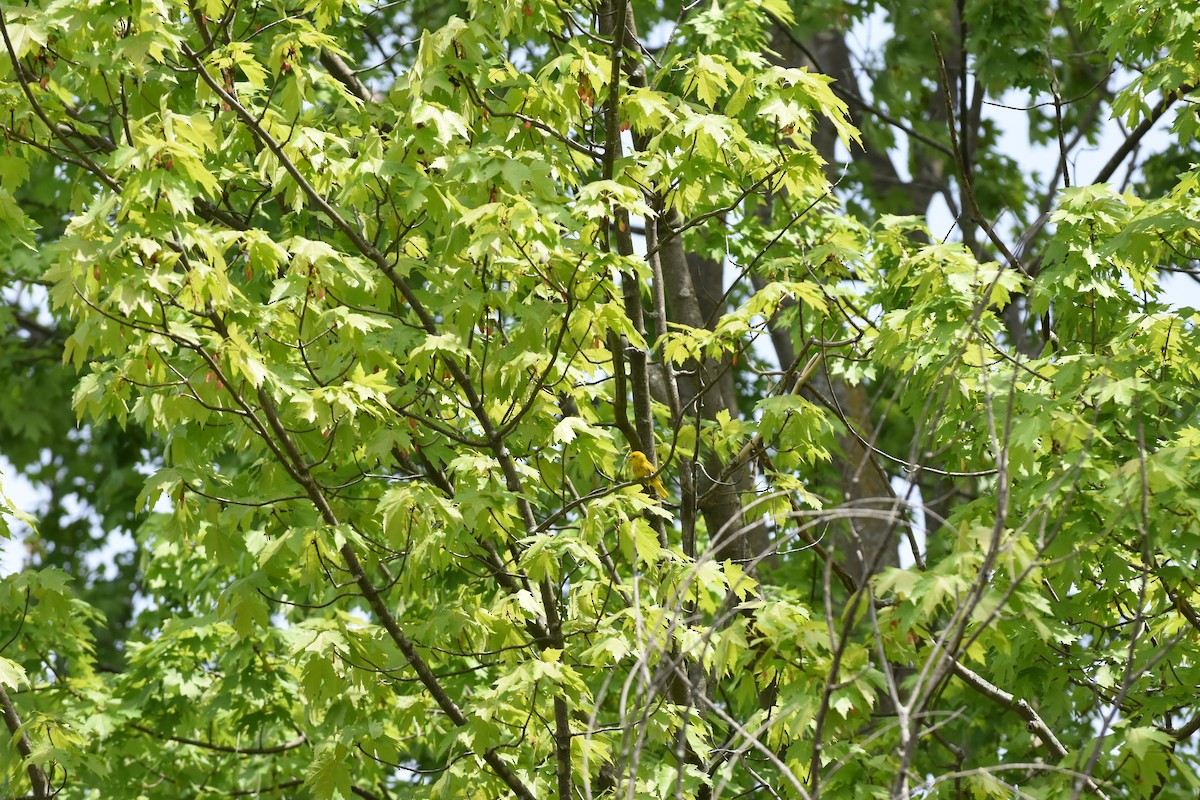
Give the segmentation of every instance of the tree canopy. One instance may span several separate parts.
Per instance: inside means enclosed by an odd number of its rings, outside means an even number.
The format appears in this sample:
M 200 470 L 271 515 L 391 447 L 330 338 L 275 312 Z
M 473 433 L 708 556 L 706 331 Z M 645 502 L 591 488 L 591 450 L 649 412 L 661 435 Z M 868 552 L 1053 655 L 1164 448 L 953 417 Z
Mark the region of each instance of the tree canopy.
M 0 456 L 45 494 L 29 507 L 1 494 L 0 536 L 22 535 L 27 566 L 0 581 L 0 793 L 6 797 L 591 798 L 1189 798 L 1200 785 L 1200 422 L 1199 317 L 1163 290 L 1165 276 L 1200 277 L 1200 170 L 1195 163 L 1197 7 L 1165 0 L 647 3 L 640 0 L 348 3 L 338 0 L 1 0 L 0 164 Z M 1011 151 L 1014 112 L 1029 123 L 1025 148 Z

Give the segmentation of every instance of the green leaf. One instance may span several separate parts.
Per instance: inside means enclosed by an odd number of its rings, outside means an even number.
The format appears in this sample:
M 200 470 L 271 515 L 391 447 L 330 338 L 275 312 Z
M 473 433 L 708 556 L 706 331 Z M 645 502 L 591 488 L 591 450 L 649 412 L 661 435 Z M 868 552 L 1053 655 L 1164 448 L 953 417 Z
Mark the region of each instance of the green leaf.
M 27 685 L 28 681 L 24 668 L 18 663 L 4 657 L 0 657 L 0 687 L 7 686 L 10 690 L 15 691 L 20 690 L 22 686 Z

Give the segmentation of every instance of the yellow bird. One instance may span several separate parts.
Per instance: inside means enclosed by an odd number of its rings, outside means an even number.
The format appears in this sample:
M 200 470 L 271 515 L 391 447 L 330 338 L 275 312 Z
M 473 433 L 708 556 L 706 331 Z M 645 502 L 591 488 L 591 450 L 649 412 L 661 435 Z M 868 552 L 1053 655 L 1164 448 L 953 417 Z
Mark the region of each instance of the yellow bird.
M 660 477 L 654 474 L 656 470 L 644 453 L 638 450 L 634 450 L 629 453 L 629 458 L 633 473 L 637 479 L 643 480 L 656 490 L 661 499 L 667 497 L 667 493 Z

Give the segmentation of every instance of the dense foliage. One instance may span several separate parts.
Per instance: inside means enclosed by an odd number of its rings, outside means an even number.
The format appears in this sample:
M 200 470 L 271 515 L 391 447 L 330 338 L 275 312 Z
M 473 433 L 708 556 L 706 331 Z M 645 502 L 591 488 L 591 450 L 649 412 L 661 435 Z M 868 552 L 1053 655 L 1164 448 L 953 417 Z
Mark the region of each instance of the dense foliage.
M 1164 273 L 1197 274 L 1200 186 L 1193 153 L 1196 8 L 1173 2 L 813 3 L 755 0 L 671 5 L 520 0 L 447 4 L 218 0 L 3 0 L 0 323 L 0 453 L 49 498 L 29 508 L 7 498 L 3 534 L 22 534 L 28 568 L 0 580 L 0 795 L 22 797 L 689 797 L 1185 798 L 1197 794 L 1200 663 L 1200 364 L 1195 315 L 1163 294 Z M 1031 147 L 1057 155 L 1044 175 L 1004 148 L 992 101 L 1026 105 Z M 935 200 L 956 220 L 950 238 L 928 226 Z M 857 52 L 850 43 L 866 29 L 881 43 Z M 1086 147 L 1113 154 L 1093 167 Z

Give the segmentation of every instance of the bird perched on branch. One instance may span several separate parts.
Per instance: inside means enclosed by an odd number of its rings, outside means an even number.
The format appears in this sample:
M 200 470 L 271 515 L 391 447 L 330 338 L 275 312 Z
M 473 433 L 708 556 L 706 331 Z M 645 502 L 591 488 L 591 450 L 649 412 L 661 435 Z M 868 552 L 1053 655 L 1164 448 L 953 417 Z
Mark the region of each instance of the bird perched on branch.
M 662 499 L 668 496 L 660 476 L 655 475 L 656 469 L 644 453 L 638 450 L 632 450 L 629 455 L 629 460 L 635 477 L 652 487 Z

